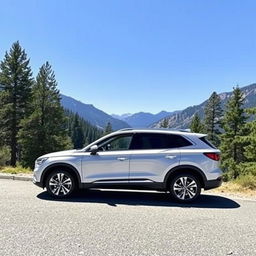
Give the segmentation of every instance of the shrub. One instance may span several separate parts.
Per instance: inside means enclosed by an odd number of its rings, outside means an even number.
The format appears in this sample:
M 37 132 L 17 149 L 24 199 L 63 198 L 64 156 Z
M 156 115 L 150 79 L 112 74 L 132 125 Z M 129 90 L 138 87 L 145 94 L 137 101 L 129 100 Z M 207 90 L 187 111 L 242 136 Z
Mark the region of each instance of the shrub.
M 256 162 L 248 162 L 246 163 L 241 163 L 239 166 L 239 172 L 240 176 L 242 176 L 250 174 L 256 177 Z
M 223 177 L 224 181 L 229 181 L 239 176 L 240 170 L 239 166 L 237 165 L 233 159 L 228 159 L 226 160 L 221 162 L 221 167 L 224 172 L 224 173 Z
M 237 164 L 231 159 L 229 159 L 224 162 L 221 163 L 221 167 L 224 172 L 224 173 L 223 177 L 224 181 L 229 181 L 238 178 L 242 176 L 248 175 L 250 174 L 256 177 L 256 162 L 248 162 Z
M 29 168 L 25 168 L 19 165 L 15 167 L 7 166 L 2 168 L 1 171 L 3 173 L 17 174 L 24 173 L 30 173 L 33 171 Z

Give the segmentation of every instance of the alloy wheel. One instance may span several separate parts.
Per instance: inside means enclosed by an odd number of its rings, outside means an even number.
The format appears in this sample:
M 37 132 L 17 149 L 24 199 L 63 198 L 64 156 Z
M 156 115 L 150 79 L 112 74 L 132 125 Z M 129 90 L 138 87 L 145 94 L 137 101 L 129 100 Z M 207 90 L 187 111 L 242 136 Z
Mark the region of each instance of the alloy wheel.
M 173 185 L 173 192 L 178 199 L 181 200 L 193 200 L 193 198 L 197 196 L 198 186 L 196 180 L 191 177 L 185 176 L 181 176 L 176 179 Z
M 50 178 L 49 183 L 49 188 L 54 195 L 57 196 L 65 196 L 71 192 L 73 185 L 72 179 L 69 176 L 62 172 L 57 172 Z

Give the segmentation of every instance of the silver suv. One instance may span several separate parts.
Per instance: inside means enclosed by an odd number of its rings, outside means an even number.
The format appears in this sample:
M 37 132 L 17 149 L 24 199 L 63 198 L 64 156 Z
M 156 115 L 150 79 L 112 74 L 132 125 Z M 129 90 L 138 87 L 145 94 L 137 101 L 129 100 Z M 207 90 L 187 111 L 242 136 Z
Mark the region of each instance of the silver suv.
M 200 134 L 162 129 L 133 129 L 127 128 L 112 133 L 92 143 L 86 147 L 80 150 L 71 150 L 47 154 L 38 158 L 35 163 L 34 176 L 34 183 L 43 188 L 45 187 L 50 195 L 57 198 L 64 198 L 71 195 L 74 190 L 78 188 L 89 188 L 146 189 L 170 192 L 171 197 L 180 202 L 190 202 L 196 199 L 201 193 L 201 188 L 210 189 L 220 186 L 222 173 L 219 167 L 220 151 L 207 141 L 205 134 Z

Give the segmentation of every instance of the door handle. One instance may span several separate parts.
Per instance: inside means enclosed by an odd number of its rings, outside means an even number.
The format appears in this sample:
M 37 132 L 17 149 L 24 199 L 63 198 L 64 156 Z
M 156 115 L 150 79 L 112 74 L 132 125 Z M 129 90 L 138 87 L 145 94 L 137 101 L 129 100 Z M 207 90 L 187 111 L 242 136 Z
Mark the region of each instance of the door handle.
M 118 157 L 117 160 L 122 161 L 124 161 L 128 159 L 124 157 L 123 157 Z
M 174 155 L 168 155 L 164 158 L 171 159 L 173 159 L 177 157 Z

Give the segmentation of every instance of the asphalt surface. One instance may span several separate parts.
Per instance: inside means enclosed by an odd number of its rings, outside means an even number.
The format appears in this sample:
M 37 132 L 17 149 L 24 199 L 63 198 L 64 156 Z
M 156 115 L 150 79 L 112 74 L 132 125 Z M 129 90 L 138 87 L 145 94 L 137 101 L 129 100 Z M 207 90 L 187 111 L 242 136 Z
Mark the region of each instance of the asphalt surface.
M 203 195 L 197 203 L 184 206 L 170 201 L 165 193 L 148 192 L 106 191 L 97 190 L 77 193 L 73 198 L 63 201 L 57 201 L 50 198 L 45 192 L 28 181 L 0 180 L 0 256 L 15 255 L 100 255 L 104 256 L 111 255 L 176 255 L 256 255 L 256 201 L 234 200 L 220 196 L 208 195 Z

